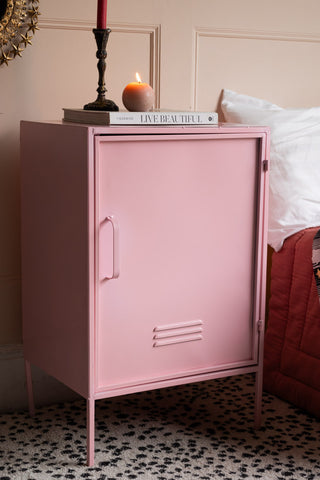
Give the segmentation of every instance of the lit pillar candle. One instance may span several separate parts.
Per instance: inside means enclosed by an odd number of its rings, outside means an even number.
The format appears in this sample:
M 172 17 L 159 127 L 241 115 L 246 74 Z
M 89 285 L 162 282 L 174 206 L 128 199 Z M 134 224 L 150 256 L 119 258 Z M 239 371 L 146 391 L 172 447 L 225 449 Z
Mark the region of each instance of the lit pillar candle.
M 98 0 L 97 15 L 97 29 L 104 29 L 106 28 L 107 18 L 107 0 Z
M 125 88 L 122 95 L 122 100 L 125 107 L 130 111 L 149 111 L 153 108 L 154 102 L 154 92 L 151 86 L 146 83 L 142 82 L 138 73 L 136 73 L 137 82 L 133 82 L 128 84 Z

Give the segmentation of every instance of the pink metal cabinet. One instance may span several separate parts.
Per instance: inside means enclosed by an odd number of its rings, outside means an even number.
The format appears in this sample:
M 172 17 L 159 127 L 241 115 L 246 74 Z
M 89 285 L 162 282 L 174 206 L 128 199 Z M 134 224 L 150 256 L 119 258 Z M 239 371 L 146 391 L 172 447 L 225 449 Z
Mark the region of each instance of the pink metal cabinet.
M 261 416 L 263 327 L 264 323 L 267 200 L 268 128 L 221 125 L 217 127 L 96 127 L 71 124 L 22 122 L 21 133 L 23 335 L 30 411 L 34 410 L 31 382 L 30 363 L 37 365 L 87 399 L 87 433 L 88 465 L 94 462 L 94 404 L 97 399 L 179 384 L 250 372 L 256 372 L 255 424 L 259 425 Z

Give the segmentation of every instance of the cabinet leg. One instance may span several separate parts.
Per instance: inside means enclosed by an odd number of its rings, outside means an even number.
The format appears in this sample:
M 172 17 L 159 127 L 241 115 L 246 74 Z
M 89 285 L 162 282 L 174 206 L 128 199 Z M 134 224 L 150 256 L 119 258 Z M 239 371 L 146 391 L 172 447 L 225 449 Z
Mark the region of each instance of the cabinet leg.
M 262 369 L 260 369 L 256 372 L 255 377 L 255 405 L 254 420 L 254 424 L 255 428 L 260 428 L 261 426 L 262 410 L 262 401 L 263 379 L 263 373 Z
M 94 464 L 94 446 L 95 424 L 95 400 L 91 398 L 87 399 L 87 465 L 89 466 L 93 466 Z
M 30 362 L 27 360 L 24 361 L 25 366 L 26 384 L 28 400 L 29 412 L 31 417 L 34 416 L 35 412 L 34 398 L 33 393 L 32 379 L 31 368 Z

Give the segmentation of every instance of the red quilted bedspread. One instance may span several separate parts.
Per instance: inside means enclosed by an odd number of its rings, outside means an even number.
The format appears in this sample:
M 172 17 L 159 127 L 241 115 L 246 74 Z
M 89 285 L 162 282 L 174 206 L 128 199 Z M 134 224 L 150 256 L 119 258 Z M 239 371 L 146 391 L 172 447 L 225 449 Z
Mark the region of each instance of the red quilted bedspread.
M 265 340 L 264 379 L 264 389 L 269 392 L 303 409 L 320 418 L 320 306 L 312 264 L 312 246 L 314 237 L 320 227 L 303 230 L 287 239 L 279 252 L 273 254 L 271 273 L 271 296 L 269 306 L 269 317 Z

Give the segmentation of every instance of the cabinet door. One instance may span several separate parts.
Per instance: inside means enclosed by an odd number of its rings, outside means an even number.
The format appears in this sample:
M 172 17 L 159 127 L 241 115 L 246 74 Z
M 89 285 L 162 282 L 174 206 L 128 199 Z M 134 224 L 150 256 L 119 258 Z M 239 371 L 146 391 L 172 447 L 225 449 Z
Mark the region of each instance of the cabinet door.
M 96 351 L 97 370 L 96 389 L 144 382 L 255 363 L 253 331 L 253 317 L 258 188 L 260 174 L 259 139 L 224 135 L 158 136 L 99 137 L 96 141 L 97 294 Z

